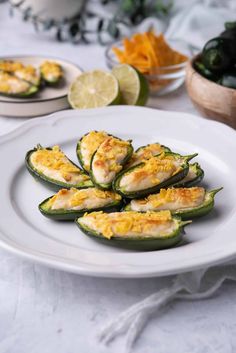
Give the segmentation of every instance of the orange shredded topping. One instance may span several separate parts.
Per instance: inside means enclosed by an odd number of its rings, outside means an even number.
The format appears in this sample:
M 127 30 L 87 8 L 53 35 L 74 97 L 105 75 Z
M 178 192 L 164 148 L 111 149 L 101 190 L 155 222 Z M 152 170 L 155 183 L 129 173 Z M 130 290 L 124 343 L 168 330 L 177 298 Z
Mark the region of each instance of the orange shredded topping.
M 164 210 L 166 211 L 141 213 L 133 211 L 125 212 L 117 213 L 119 212 L 107 214 L 109 213 L 99 212 L 94 212 L 85 214 L 82 219 L 91 219 L 93 227 L 105 237 L 109 239 L 116 235 L 124 236 L 132 232 L 143 234 L 142 233 L 148 234 L 153 228 L 161 224 L 170 224 L 173 222 L 171 214 L 169 210 Z
M 154 74 L 158 72 L 158 68 L 168 66 L 179 64 L 184 62 L 188 59 L 186 56 L 172 49 L 168 44 L 165 39 L 163 34 L 157 35 L 152 31 L 142 33 L 138 33 L 134 34 L 131 38 L 123 38 L 123 50 L 117 47 L 113 47 L 113 50 L 118 59 L 120 63 L 125 63 L 133 66 L 138 69 L 141 73 L 146 74 Z
M 135 200 L 138 204 L 144 205 L 151 202 L 151 206 L 155 208 L 163 205 L 170 202 L 174 202 L 178 201 L 187 206 L 194 206 L 195 204 L 198 200 L 202 200 L 204 198 L 205 192 L 204 188 L 200 187 L 194 187 L 190 188 L 175 188 L 161 189 L 159 193 L 157 194 L 153 194 L 146 197 L 145 199 Z

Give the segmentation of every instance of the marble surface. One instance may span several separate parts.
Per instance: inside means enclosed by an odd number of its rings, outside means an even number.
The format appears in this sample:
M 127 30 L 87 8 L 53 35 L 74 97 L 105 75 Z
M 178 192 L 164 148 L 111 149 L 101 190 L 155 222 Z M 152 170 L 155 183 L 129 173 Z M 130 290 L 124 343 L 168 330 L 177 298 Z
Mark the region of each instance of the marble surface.
M 99 329 L 123 310 L 157 290 L 169 285 L 173 277 L 131 280 L 90 278 L 58 271 L 34 264 L 0 250 L 0 353 L 75 353 L 79 352 L 94 353 L 123 352 L 124 341 L 122 337 L 106 347 L 98 342 L 96 335 Z M 136 343 L 132 352 L 161 353 L 233 353 L 236 349 L 236 305 L 235 300 L 236 286 L 227 282 L 214 297 L 208 300 L 195 302 L 174 302 L 148 324 L 143 333 Z M 45 35 L 36 36 L 30 25 L 21 22 L 17 17 L 10 19 L 8 15 L 8 4 L 0 5 L 0 55 L 19 54 L 45 54 L 59 56 L 79 64 L 86 70 L 96 67 L 104 68 L 104 49 L 97 46 L 76 46 L 66 43 L 59 44 Z M 163 98 L 149 100 L 149 106 L 161 109 L 174 110 L 196 113 L 183 88 L 176 92 Z M 0 117 L 0 135 L 9 131 L 22 123 L 24 119 Z

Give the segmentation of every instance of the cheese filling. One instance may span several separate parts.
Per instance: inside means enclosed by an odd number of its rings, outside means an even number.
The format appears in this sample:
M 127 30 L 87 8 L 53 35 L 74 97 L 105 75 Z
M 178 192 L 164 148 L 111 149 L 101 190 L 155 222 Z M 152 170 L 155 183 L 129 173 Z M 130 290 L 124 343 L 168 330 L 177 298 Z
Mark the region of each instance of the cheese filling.
M 186 174 L 185 178 L 184 178 L 179 182 L 184 183 L 190 181 L 196 178 L 197 174 L 194 169 L 190 166 L 189 165 L 189 170 L 187 176 Z
M 0 70 L 5 71 L 5 73 L 10 73 L 14 75 L 20 79 L 25 80 L 29 82 L 34 85 L 38 85 L 40 80 L 40 76 L 36 69 L 32 66 L 31 65 L 25 66 L 21 63 L 16 61 L 4 61 L 0 62 Z
M 155 237 L 164 237 L 168 235 L 173 231 L 174 231 L 177 225 L 176 221 L 172 217 L 170 212 L 168 211 L 141 213 L 135 212 L 129 211 L 131 212 L 117 212 L 108 214 L 101 212 L 95 212 L 86 214 L 81 218 L 78 221 L 80 225 L 87 227 L 109 239 L 115 236 L 121 238 L 126 237 L 139 237 L 143 238 L 152 236 Z
M 105 184 L 109 183 L 113 180 L 115 176 L 122 168 L 122 163 L 127 155 L 130 144 L 128 141 L 124 141 L 113 137 L 108 137 L 99 147 L 93 159 L 92 166 L 93 175 L 96 181 L 101 184 Z
M 183 163 L 183 159 L 179 158 L 177 159 L 172 156 L 159 156 L 157 157 L 153 157 L 148 160 L 141 166 L 126 174 L 124 174 L 120 181 L 120 187 L 126 191 L 130 192 L 135 191 L 143 190 L 157 185 L 176 174 L 182 169 L 181 166 Z
M 50 150 L 43 148 L 39 149 L 31 154 L 30 161 L 34 168 L 46 176 L 55 180 L 74 185 L 84 182 L 89 180 L 89 177 L 82 172 L 77 166 L 73 165 L 65 155 L 60 149 L 59 146 L 55 146 Z
M 74 188 L 69 189 L 71 190 L 63 189 L 61 190 L 48 201 L 47 206 L 52 210 L 57 210 L 61 209 L 66 210 L 74 210 L 93 209 L 97 208 L 104 207 L 116 201 L 121 201 L 121 196 L 116 193 L 112 191 L 103 191 L 95 188 L 91 188 L 79 190 Z
M 0 61 L 0 70 L 3 70 L 4 71 L 13 73 L 14 72 L 17 70 L 22 69 L 24 66 L 21 62 L 8 60 L 3 60 L 5 61 Z
M 102 131 L 92 131 L 83 137 L 80 143 L 80 152 L 83 160 L 84 166 L 84 167 L 88 172 L 90 169 L 90 164 L 92 156 L 101 144 L 103 142 L 104 142 L 108 135 L 106 132 Z
M 31 87 L 29 83 L 25 81 L 20 80 L 19 78 L 15 77 L 14 76 L 2 71 L 0 71 L 0 92 L 8 94 L 18 94 L 27 92 L 30 88 Z
M 52 61 L 44 61 L 40 66 L 40 70 L 45 79 L 49 81 L 52 81 L 60 79 L 62 77 L 63 73 L 61 66 L 57 63 Z
M 144 147 L 141 147 L 138 151 L 134 152 L 130 160 L 126 166 L 126 168 L 130 168 L 130 167 L 138 164 L 153 157 L 154 156 L 164 152 L 164 148 L 158 143 L 152 143 L 154 144 L 150 144 Z
M 34 85 L 38 85 L 40 80 L 40 78 L 39 74 L 36 69 L 32 66 L 29 65 L 29 66 L 24 67 L 16 70 L 14 71 L 14 75 L 19 78 L 27 81 L 33 84 Z
M 143 199 L 136 200 L 132 200 L 130 204 L 131 210 L 135 211 L 144 212 L 148 211 L 169 210 L 173 211 L 192 208 L 200 206 L 203 202 L 205 198 L 205 192 L 204 188 L 200 187 L 193 187 L 191 188 L 177 188 L 161 189 L 159 193 L 157 194 L 150 195 Z

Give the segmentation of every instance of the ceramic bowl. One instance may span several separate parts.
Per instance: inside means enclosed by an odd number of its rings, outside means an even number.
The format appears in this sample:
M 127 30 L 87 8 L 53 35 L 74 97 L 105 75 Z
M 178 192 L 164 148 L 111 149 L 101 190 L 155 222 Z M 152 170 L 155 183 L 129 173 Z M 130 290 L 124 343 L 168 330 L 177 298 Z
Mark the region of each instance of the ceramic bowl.
M 210 119 L 216 120 L 227 124 L 232 127 L 236 129 L 236 89 L 227 88 L 220 85 L 207 79 L 202 76 L 195 70 L 194 66 L 194 62 L 200 55 L 196 55 L 187 65 L 186 72 L 186 86 L 188 94 L 190 98 L 194 105 L 201 114 L 206 117 Z

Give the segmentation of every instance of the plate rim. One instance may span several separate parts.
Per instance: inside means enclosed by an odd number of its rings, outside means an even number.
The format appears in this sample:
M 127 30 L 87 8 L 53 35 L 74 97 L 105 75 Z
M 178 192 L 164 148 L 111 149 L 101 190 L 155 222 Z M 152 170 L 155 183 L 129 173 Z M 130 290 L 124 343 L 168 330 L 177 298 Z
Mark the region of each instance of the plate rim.
M 215 265 L 232 259 L 236 254 L 236 248 L 232 249 L 228 247 L 220 251 L 214 252 L 209 261 L 208 257 L 199 262 L 199 256 L 196 258 L 198 263 L 194 263 L 191 265 L 179 267 L 174 273 L 173 270 L 163 270 L 160 272 L 155 268 L 151 270 L 147 266 L 140 272 L 135 272 L 130 265 L 113 266 L 112 271 L 106 268 L 97 268 L 93 265 L 89 265 L 94 269 L 86 269 L 78 263 L 73 264 L 71 259 L 66 263 L 60 260 L 53 259 L 47 254 L 42 254 L 34 249 L 30 249 L 30 251 L 24 250 L 25 246 L 19 243 L 14 246 L 4 239 L 4 234 L 0 227 L 0 233 L 2 233 L 3 237 L 0 241 L 0 247 L 22 257 L 40 264 L 61 270 L 77 273 L 83 275 L 87 275 L 101 277 L 137 278 L 142 277 L 157 277 L 192 271 L 198 269 Z M 21 125 L 8 133 L 1 136 L 1 145 L 13 139 L 30 131 L 30 128 L 40 123 L 53 124 L 64 118 L 65 114 L 77 115 L 77 110 L 64 110 L 64 111 L 53 113 L 43 117 L 35 118 L 25 122 Z M 102 115 L 104 111 L 110 110 L 110 113 L 119 110 L 122 114 L 122 111 L 136 111 L 150 112 L 150 110 L 157 113 L 156 109 L 141 107 L 113 106 L 111 107 L 92 109 L 87 109 L 80 110 L 80 115 L 91 115 L 98 114 Z M 223 130 L 228 134 L 235 138 L 235 130 L 228 126 L 220 122 L 210 120 L 191 114 L 181 112 L 183 119 L 191 117 L 191 120 L 199 121 L 206 126 L 214 126 Z M 158 113 L 164 113 L 179 114 L 180 112 L 166 111 L 159 110 Z

